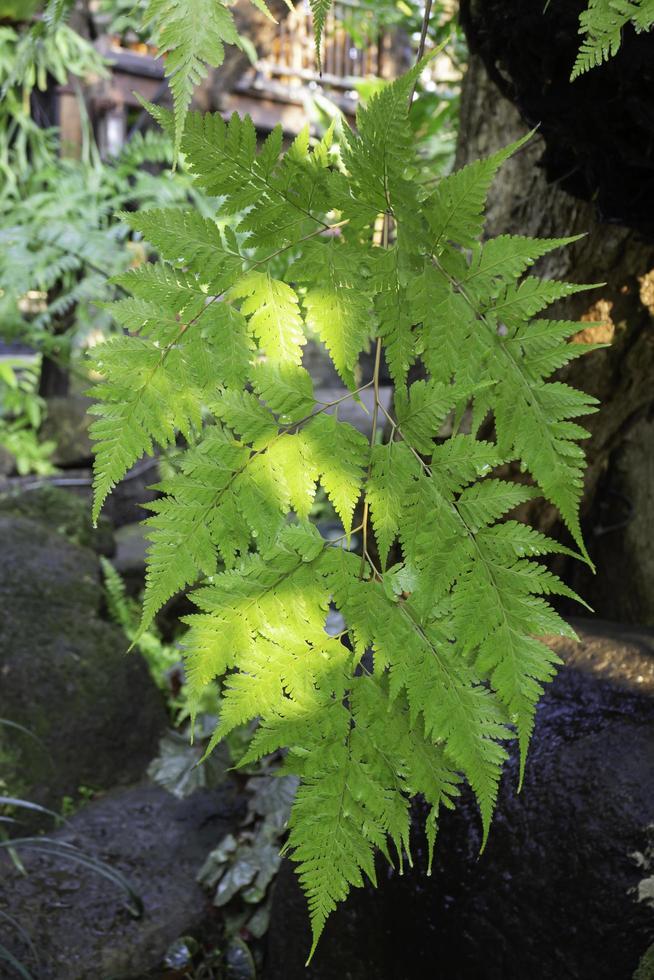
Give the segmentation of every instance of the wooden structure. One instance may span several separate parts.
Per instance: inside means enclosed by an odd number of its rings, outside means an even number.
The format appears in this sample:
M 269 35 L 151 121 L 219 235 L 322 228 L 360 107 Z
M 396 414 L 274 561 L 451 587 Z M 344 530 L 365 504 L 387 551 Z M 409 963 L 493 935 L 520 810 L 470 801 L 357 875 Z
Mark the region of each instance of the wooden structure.
M 308 0 L 300 0 L 293 11 L 279 24 L 269 55 L 247 71 L 224 101 L 224 110 L 250 114 L 258 128 L 265 130 L 280 122 L 289 135 L 295 134 L 306 122 L 312 98 L 324 94 L 348 116 L 354 116 L 358 101 L 357 84 L 365 79 L 394 77 L 402 70 L 407 53 L 399 42 L 398 35 L 388 31 L 379 33 L 365 44 L 357 43 L 347 28 L 359 6 L 356 0 L 337 0 L 329 11 L 325 27 L 322 48 L 322 71 L 318 67 L 310 6 Z
M 321 73 L 317 63 L 311 12 L 308 0 L 299 0 L 294 10 L 279 24 L 268 55 L 247 70 L 229 93 L 222 95 L 219 108 L 227 117 L 234 111 L 251 114 L 258 130 L 265 133 L 280 122 L 287 136 L 293 137 L 312 115 L 312 101 L 316 96 L 325 95 L 349 117 L 354 115 L 358 101 L 357 84 L 365 79 L 393 77 L 403 69 L 406 52 L 397 35 L 386 31 L 363 43 L 357 43 L 348 29 L 358 8 L 357 0 L 337 0 L 328 16 L 324 34 Z M 155 103 L 169 99 L 162 62 L 142 44 L 124 48 L 116 38 L 104 36 L 95 44 L 111 65 L 110 76 L 91 87 L 88 96 L 98 144 L 103 155 L 113 155 L 120 149 L 141 109 L 134 92 Z M 60 92 L 59 122 L 64 146 L 71 152 L 81 143 L 79 112 L 73 89 L 63 88 Z M 209 84 L 202 101 L 211 103 Z

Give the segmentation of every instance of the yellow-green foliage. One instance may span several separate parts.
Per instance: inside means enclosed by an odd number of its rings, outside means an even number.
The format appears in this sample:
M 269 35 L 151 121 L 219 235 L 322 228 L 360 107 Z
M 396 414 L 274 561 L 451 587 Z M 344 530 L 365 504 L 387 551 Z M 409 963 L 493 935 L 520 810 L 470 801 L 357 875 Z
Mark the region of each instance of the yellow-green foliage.
M 305 131 L 284 154 L 279 129 L 258 149 L 252 120 L 190 115 L 182 140 L 183 153 L 200 186 L 222 200 L 216 217 L 233 217 L 228 230 L 179 208 L 125 217 L 156 247 L 161 259 L 119 278 L 132 297 L 115 305 L 113 314 L 132 332 L 97 348 L 95 368 L 105 376 L 96 388 L 96 515 L 110 489 L 142 454 L 173 443 L 179 431 L 190 441 L 177 474 L 164 481 L 147 523 L 150 543 L 142 632 L 170 595 L 207 577 L 191 597 L 199 611 L 189 616 L 185 655 L 191 699 L 228 671 L 217 740 L 253 718 L 261 721 L 244 762 L 285 747 L 284 769 L 301 777 L 288 844 L 308 899 L 316 944 L 328 914 L 365 875 L 374 879 L 374 851 L 408 850 L 410 798 L 419 792 L 431 806 L 425 833 L 433 846 L 440 806 L 452 807 L 463 779 L 475 790 L 486 838 L 509 739 L 518 736 L 523 766 L 537 702 L 558 658 L 539 638 L 548 633 L 574 635 L 546 599 L 569 591 L 537 558 L 564 548 L 524 524 L 500 519 L 520 502 L 540 493 L 559 509 L 578 548 L 583 551 L 578 518 L 584 463 L 577 417 L 594 411 L 595 400 L 548 376 L 585 349 L 567 342 L 579 325 L 539 316 L 552 301 L 584 287 L 523 276 L 536 258 L 569 242 L 506 236 L 481 244 L 487 190 L 500 165 L 523 141 L 441 180 L 432 191 L 411 180 L 419 165 L 408 120 L 409 96 L 420 66 L 373 97 L 352 131 L 345 128 L 339 160 L 328 136 L 312 147 Z M 369 441 L 318 402 L 301 358 L 308 324 L 323 338 L 353 398 L 358 357 L 371 340 L 384 349 L 395 383 L 390 442 Z M 358 524 L 368 545 L 362 557 L 322 539 L 308 518 L 319 483 L 342 521 L 345 539 Z M 450 411 L 458 418 L 472 402 L 474 430 L 437 444 L 435 438 Z M 493 478 L 494 467 L 517 459 L 532 479 L 529 485 Z M 330 603 L 341 610 L 349 645 L 324 631 Z M 290 249 L 295 258 L 282 282 L 273 272 L 278 255 Z M 494 442 L 477 439 L 479 425 L 491 411 L 496 422 Z M 409 366 L 421 361 L 427 378 L 408 384 Z M 378 560 L 372 558 L 368 528 L 376 536 Z

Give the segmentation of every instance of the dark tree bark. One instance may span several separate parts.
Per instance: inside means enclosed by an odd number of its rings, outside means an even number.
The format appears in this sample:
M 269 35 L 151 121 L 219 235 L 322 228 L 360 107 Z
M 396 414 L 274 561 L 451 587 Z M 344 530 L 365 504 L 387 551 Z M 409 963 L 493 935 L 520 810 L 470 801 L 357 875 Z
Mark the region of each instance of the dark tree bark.
M 462 16 L 472 53 L 463 91 L 458 166 L 499 149 L 542 121 L 538 135 L 506 165 L 490 191 L 487 234 L 516 233 L 550 238 L 586 232 L 586 238 L 543 259 L 536 270 L 543 276 L 604 285 L 558 304 L 551 315 L 580 320 L 581 339 L 612 344 L 574 362 L 563 373 L 563 379 L 601 399 L 601 412 L 582 421 L 592 434 L 586 446 L 589 464 L 582 512 L 587 544 L 599 572 L 594 579 L 578 564 L 564 569 L 567 580 L 579 588 L 601 617 L 654 624 L 654 555 L 652 548 L 654 505 L 654 211 L 638 205 L 654 197 L 654 124 L 643 138 L 653 111 L 645 112 L 641 88 L 627 59 L 642 59 L 645 49 L 654 65 L 654 36 L 630 37 L 615 64 L 595 70 L 591 88 L 567 81 L 578 41 L 574 33 L 579 4 L 552 2 L 545 18 L 541 4 L 519 0 L 464 0 Z M 528 518 L 555 535 L 564 534 L 553 508 L 540 502 L 532 506 Z M 641 76 L 644 90 L 654 83 L 652 68 Z M 584 321 L 606 321 L 603 327 L 585 327 Z M 624 71 L 615 94 L 610 87 Z M 636 172 L 643 177 L 638 185 L 633 183 Z

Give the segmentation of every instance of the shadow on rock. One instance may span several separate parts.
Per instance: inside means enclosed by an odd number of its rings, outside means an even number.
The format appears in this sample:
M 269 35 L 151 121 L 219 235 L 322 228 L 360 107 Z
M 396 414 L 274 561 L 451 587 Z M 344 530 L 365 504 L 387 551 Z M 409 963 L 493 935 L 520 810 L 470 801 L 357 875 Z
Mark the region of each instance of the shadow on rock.
M 402 877 L 378 862 L 379 889 L 355 889 L 329 921 L 311 967 L 303 968 L 310 942 L 306 906 L 288 861 L 277 882 L 270 932 L 266 980 L 488 980 L 630 980 L 654 933 L 654 823 L 654 631 L 622 628 L 599 622 L 578 621 L 582 643 L 553 642 L 566 664 L 540 704 L 523 791 L 517 795 L 517 760 L 513 755 L 506 771 L 488 845 L 480 856 L 480 824 L 474 803 L 468 795 L 455 812 L 442 815 L 432 878 L 426 878 L 422 834 L 415 832 L 414 865 Z
M 126 980 L 139 977 L 158 966 L 171 943 L 184 934 L 208 936 L 217 931 L 216 911 L 195 878 L 208 851 L 239 822 L 240 806 L 232 789 L 200 790 L 182 801 L 157 786 L 141 785 L 112 793 L 83 807 L 64 829 L 48 836 L 52 839 L 74 845 L 124 874 L 144 904 L 141 918 L 134 918 L 124 903 L 124 894 L 99 874 L 69 862 L 20 852 L 29 874 L 22 876 L 5 863 L 0 880 L 0 910 L 11 915 L 29 935 L 39 956 L 38 980 Z M 30 969 L 35 969 L 29 947 L 3 925 L 3 944 Z

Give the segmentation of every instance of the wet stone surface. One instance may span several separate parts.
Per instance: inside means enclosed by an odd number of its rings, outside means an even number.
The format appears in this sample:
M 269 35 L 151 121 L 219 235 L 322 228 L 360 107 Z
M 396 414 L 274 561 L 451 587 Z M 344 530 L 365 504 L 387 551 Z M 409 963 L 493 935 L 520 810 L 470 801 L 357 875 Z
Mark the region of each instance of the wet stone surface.
M 554 642 L 566 664 L 540 705 L 523 791 L 517 795 L 517 759 L 508 765 L 486 851 L 480 856 L 480 825 L 474 802 L 467 795 L 454 814 L 443 814 L 432 878 L 425 877 L 425 855 L 420 831 L 415 834 L 415 866 L 400 876 L 379 861 L 379 889 L 356 889 L 329 921 L 311 967 L 303 968 L 310 944 L 306 907 L 287 861 L 276 884 L 265 980 L 415 980 L 438 976 L 466 980 L 629 980 L 654 938 L 654 912 L 646 883 L 654 872 L 654 631 L 619 627 L 596 621 L 576 622 L 582 643 Z
M 194 880 L 205 855 L 223 835 L 236 827 L 242 808 L 231 787 L 216 791 L 200 790 L 182 801 L 158 787 L 145 784 L 111 793 L 86 805 L 71 820 L 68 826 L 49 837 L 74 845 L 124 874 L 143 903 L 143 913 L 137 919 L 125 905 L 125 894 L 111 882 L 89 869 L 64 861 L 21 852 L 28 876 L 19 875 L 5 862 L 0 874 L 0 910 L 11 914 L 29 935 L 41 961 L 36 971 L 32 953 L 16 932 L 3 933 L 2 942 L 42 980 L 135 980 L 161 965 L 168 949 L 180 936 L 197 934 L 207 938 L 217 929 L 217 914 L 206 892 Z

